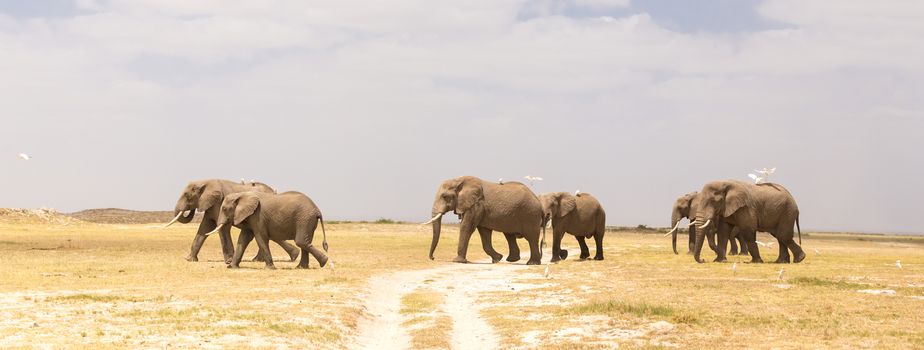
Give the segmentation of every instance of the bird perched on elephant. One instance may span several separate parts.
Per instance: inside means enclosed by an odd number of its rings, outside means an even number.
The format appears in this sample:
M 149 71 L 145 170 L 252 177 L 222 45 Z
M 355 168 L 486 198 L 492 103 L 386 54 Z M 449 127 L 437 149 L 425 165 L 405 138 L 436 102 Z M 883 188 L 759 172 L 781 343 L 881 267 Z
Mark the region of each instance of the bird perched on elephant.
M 232 225 L 241 229 L 237 247 L 229 268 L 238 268 L 244 252 L 248 244 L 255 239 L 260 249 L 266 253 L 265 265 L 267 269 L 275 269 L 268 241 L 294 240 L 296 245 L 301 249 L 301 259 L 297 268 L 308 269 L 309 254 L 314 257 L 323 268 L 329 260 L 325 253 L 313 245 L 314 234 L 319 222 L 322 228 L 324 252 L 328 250 L 328 246 L 321 212 L 315 203 L 307 196 L 299 192 L 291 191 L 279 194 L 256 192 L 248 192 L 236 193 L 226 196 L 221 205 L 217 222 L 218 226 L 213 232 Z
M 694 222 L 699 224 L 694 250 L 694 257 L 697 262 L 702 262 L 700 255 L 704 236 L 717 233 L 717 257 L 715 261 L 726 261 L 725 249 L 732 227 L 738 227 L 749 247 L 753 262 L 762 262 L 756 242 L 756 231 L 769 232 L 777 238 L 780 251 L 776 263 L 790 263 L 789 250 L 793 255 L 793 262 L 801 262 L 805 257 L 804 251 L 794 240 L 794 224 L 799 231 L 801 243 L 801 230 L 799 226 L 799 210 L 795 200 L 789 191 L 779 184 L 771 183 L 754 184 L 735 180 L 712 181 L 704 185 L 697 200 L 698 206 Z
M 526 265 L 538 265 L 541 261 L 541 246 L 545 239 L 539 235 L 543 231 L 543 213 L 538 197 L 524 184 L 517 182 L 489 182 L 473 176 L 463 176 L 444 181 L 437 190 L 431 212 L 431 220 L 423 224 L 432 224 L 433 232 L 429 256 L 431 260 L 440 238 L 441 219 L 444 214 L 452 210 L 461 220 L 459 241 L 457 255 L 453 262 L 467 263 L 467 250 L 471 236 L 476 229 L 479 233 L 484 251 L 492 258 L 492 262 L 497 263 L 503 256 L 494 250 L 491 241 L 492 232 L 496 230 L 504 233 L 509 246 L 508 262 L 520 261 L 520 251 L 516 242 L 516 238 L 525 238 L 530 245 L 530 258 Z
M 274 188 L 260 182 L 240 183 L 227 180 L 215 179 L 190 181 L 183 190 L 175 206 L 174 217 L 164 228 L 178 222 L 184 224 L 191 222 L 197 210 L 204 213 L 196 235 L 192 243 L 190 252 L 186 259 L 188 261 L 198 261 L 198 254 L 207 237 L 205 234 L 216 229 L 220 205 L 225 197 L 231 194 L 251 191 L 267 193 L 275 193 Z M 234 251 L 234 247 L 230 235 L 231 226 L 220 229 L 219 235 L 225 262 L 230 264 Z M 284 242 L 277 242 L 289 254 L 292 262 L 298 257 L 299 249 L 291 244 Z M 262 251 L 257 254 L 256 260 L 262 259 Z
M 579 243 L 581 251 L 580 259 L 587 259 L 590 255 L 585 239 L 593 236 L 596 246 L 596 250 L 594 260 L 604 260 L 602 244 L 605 232 L 606 213 L 598 200 L 589 193 L 580 193 L 573 195 L 567 192 L 555 192 L 553 193 L 546 193 L 539 196 L 545 219 L 550 221 L 553 233 L 552 254 L 551 262 L 556 262 L 567 258 L 567 250 L 561 250 L 561 242 L 565 233 L 573 235 Z

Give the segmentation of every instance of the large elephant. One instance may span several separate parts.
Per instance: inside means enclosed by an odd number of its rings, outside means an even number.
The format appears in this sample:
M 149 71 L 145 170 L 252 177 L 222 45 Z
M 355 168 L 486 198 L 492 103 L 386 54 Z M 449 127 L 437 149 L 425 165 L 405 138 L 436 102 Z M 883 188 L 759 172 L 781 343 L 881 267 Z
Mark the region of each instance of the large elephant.
M 779 241 L 780 251 L 777 263 L 790 263 L 789 251 L 793 252 L 793 261 L 797 263 L 805 259 L 805 254 L 801 247 L 794 240 L 794 224 L 799 231 L 801 243 L 801 229 L 799 229 L 799 210 L 795 200 L 789 191 L 780 185 L 771 183 L 755 184 L 734 180 L 708 182 L 700 192 L 702 194 L 696 199 L 699 203 L 694 222 L 701 225 L 697 233 L 693 256 L 697 262 L 703 262 L 700 256 L 704 236 L 717 232 L 717 262 L 726 261 L 725 249 L 732 227 L 738 227 L 749 247 L 753 262 L 762 262 L 756 243 L 756 231 L 772 233 Z
M 491 242 L 492 230 L 503 231 L 510 249 L 507 261 L 511 262 L 520 261 L 520 251 L 516 242 L 516 238 L 526 238 L 530 247 L 530 258 L 526 265 L 540 265 L 542 254 L 539 234 L 544 231 L 542 227 L 543 213 L 538 197 L 524 184 L 516 182 L 504 182 L 500 183 L 488 182 L 473 176 L 463 176 L 444 181 L 437 190 L 431 212 L 432 219 L 424 224 L 432 224 L 433 232 L 429 256 L 432 261 L 440 236 L 441 224 L 440 220 L 445 213 L 452 211 L 461 219 L 460 232 L 457 257 L 452 261 L 467 264 L 466 254 L 471 236 L 476 228 L 479 232 L 483 248 L 496 264 L 503 256 L 495 251 Z
M 693 254 L 695 241 L 696 229 L 695 225 L 692 225 L 692 221 L 695 217 L 696 207 L 699 203 L 695 200 L 698 196 L 699 192 L 691 192 L 680 197 L 676 200 L 672 208 L 671 225 L 672 229 L 670 232 L 672 235 L 672 247 L 675 254 L 679 254 L 677 250 L 677 234 L 680 224 L 680 220 L 685 219 L 691 220 L 688 231 L 688 254 Z M 740 229 L 733 227 L 730 236 L 731 248 L 730 255 L 749 255 L 748 245 L 743 234 L 739 234 Z M 708 235 L 707 239 L 710 249 L 716 251 L 715 239 L 714 235 Z M 739 243 L 741 248 L 739 249 Z
M 257 192 L 248 192 L 229 194 L 222 202 L 218 219 L 218 227 L 208 235 L 223 228 L 234 226 L 241 229 L 236 250 L 229 268 L 238 268 L 244 252 L 251 240 L 256 239 L 258 247 L 266 253 L 265 265 L 267 269 L 276 269 L 268 245 L 268 240 L 276 241 L 293 240 L 301 250 L 301 259 L 297 268 L 308 269 L 309 254 L 316 258 L 322 268 L 326 265 L 328 258 L 326 254 L 313 245 L 313 237 L 319 222 L 324 236 L 322 247 L 326 252 L 328 249 L 321 211 L 310 198 L 299 192 L 292 191 L 279 194 L 273 194 Z
M 574 235 L 579 244 L 581 250 L 580 259 L 586 259 L 590 257 L 589 249 L 585 241 L 586 237 L 593 237 L 596 244 L 596 251 L 594 260 L 604 260 L 602 244 L 605 232 L 605 223 L 606 217 L 605 212 L 598 200 L 588 193 L 580 193 L 575 195 L 565 192 L 544 193 L 539 197 L 546 220 L 550 220 L 553 231 L 552 256 L 551 263 L 567 258 L 567 250 L 561 250 L 561 242 L 565 232 Z
M 267 185 L 259 182 L 241 183 L 226 180 L 214 179 L 189 182 L 182 192 L 175 206 L 174 217 L 165 227 L 177 222 L 184 224 L 191 222 L 197 210 L 203 212 L 203 216 L 186 261 L 198 261 L 198 254 L 206 238 L 205 233 L 212 231 L 217 227 L 216 221 L 219 215 L 219 207 L 226 196 L 236 193 L 253 191 L 267 193 L 275 193 L 274 189 Z M 226 263 L 230 263 L 234 250 L 233 243 L 230 236 L 231 226 L 226 226 L 220 232 L 221 246 Z M 298 257 L 299 249 L 291 244 L 284 242 L 276 242 L 285 249 L 293 261 Z M 264 256 L 262 251 L 257 254 L 255 260 L 259 260 Z

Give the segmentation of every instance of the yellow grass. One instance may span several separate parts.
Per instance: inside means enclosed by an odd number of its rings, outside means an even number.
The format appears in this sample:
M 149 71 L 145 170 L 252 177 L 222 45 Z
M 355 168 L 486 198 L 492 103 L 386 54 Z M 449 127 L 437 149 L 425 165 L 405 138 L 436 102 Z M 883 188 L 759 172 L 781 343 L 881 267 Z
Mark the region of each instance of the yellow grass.
M 209 239 L 196 264 L 184 261 L 195 227 L 191 225 L 162 229 L 149 225 L 125 225 L 0 223 L 0 347 L 65 346 L 79 348 L 172 347 L 233 346 L 239 348 L 266 348 L 281 344 L 296 347 L 342 348 L 348 345 L 361 315 L 365 280 L 374 274 L 447 265 L 454 254 L 458 229 L 446 225 L 436 262 L 428 261 L 429 227 L 387 224 L 332 224 L 327 227 L 335 270 L 319 269 L 315 260 L 310 271 L 296 270 L 294 262 L 281 262 L 285 254 L 273 244 L 278 271 L 263 270 L 263 263 L 244 262 L 241 270 L 227 270 L 222 263 L 217 239 Z M 567 235 L 564 246 L 572 248 L 569 260 L 551 266 L 551 279 L 540 278 L 543 266 L 528 270 L 517 282 L 540 286 L 513 293 L 487 293 L 478 300 L 488 307 L 482 311 L 506 348 L 533 347 L 530 338 L 547 348 L 607 348 L 617 343 L 623 348 L 654 348 L 678 346 L 682 348 L 924 348 L 924 300 L 911 298 L 924 296 L 924 239 L 811 234 L 804 239 L 808 258 L 801 265 L 745 264 L 746 257 L 731 257 L 738 262 L 735 274 L 730 263 L 695 264 L 691 256 L 672 254 L 669 239 L 656 234 L 621 232 L 606 235 L 606 261 L 578 261 L 575 240 Z M 403 299 L 409 318 L 428 317 L 419 329 L 444 331 L 410 333 L 417 347 L 447 348 L 452 321 L 439 312 L 443 297 L 423 285 Z M 484 258 L 477 236 L 469 249 L 469 259 Z M 896 296 L 863 294 L 859 289 L 894 289 Z M 506 244 L 498 233 L 493 246 L 505 254 Z M 765 260 L 772 261 L 776 257 L 776 249 L 761 249 Z M 785 268 L 783 281 L 777 279 L 779 268 Z M 905 268 L 897 269 L 895 261 L 901 260 Z M 252 257 L 256 247 L 251 247 L 246 258 Z

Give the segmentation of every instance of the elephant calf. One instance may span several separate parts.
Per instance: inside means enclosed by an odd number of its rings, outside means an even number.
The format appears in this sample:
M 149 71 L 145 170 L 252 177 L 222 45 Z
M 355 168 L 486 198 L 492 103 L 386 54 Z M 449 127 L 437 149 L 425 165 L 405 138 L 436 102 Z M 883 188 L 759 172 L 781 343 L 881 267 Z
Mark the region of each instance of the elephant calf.
M 605 232 L 605 212 L 598 200 L 588 193 L 582 193 L 575 195 L 565 192 L 540 194 L 540 201 L 547 220 L 551 220 L 553 230 L 552 263 L 567 258 L 567 250 L 561 250 L 561 241 L 565 233 L 573 234 L 581 247 L 580 259 L 586 259 L 590 257 L 589 249 L 585 241 L 586 237 L 593 237 L 596 244 L 596 252 L 594 260 L 604 260 L 602 243 Z
M 266 253 L 266 268 L 275 269 L 271 253 L 268 247 L 268 241 L 295 240 L 296 245 L 301 249 L 301 258 L 298 268 L 308 268 L 309 253 L 317 259 L 321 267 L 325 266 L 328 260 L 326 254 L 312 245 L 315 229 L 320 221 L 324 236 L 323 247 L 326 252 L 328 247 L 321 212 L 312 200 L 302 193 L 291 191 L 280 194 L 273 194 L 253 192 L 237 193 L 226 196 L 222 203 L 218 220 L 219 229 L 227 225 L 232 225 L 241 229 L 237 247 L 229 268 L 238 268 L 247 246 L 255 237 L 259 248 Z

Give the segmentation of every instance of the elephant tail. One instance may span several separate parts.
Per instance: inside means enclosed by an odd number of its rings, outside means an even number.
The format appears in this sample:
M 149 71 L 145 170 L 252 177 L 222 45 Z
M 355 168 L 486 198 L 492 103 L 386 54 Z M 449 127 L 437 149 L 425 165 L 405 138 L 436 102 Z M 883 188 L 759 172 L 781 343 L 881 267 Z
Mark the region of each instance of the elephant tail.
M 323 239 L 322 246 L 325 252 L 327 252 L 329 247 L 326 238 L 326 230 L 325 230 L 323 217 L 319 214 L 319 219 L 322 230 Z
M 796 226 L 799 236 L 799 243 L 801 246 L 802 242 L 801 235 L 801 230 L 799 221 L 799 217 L 797 215 L 796 222 Z

